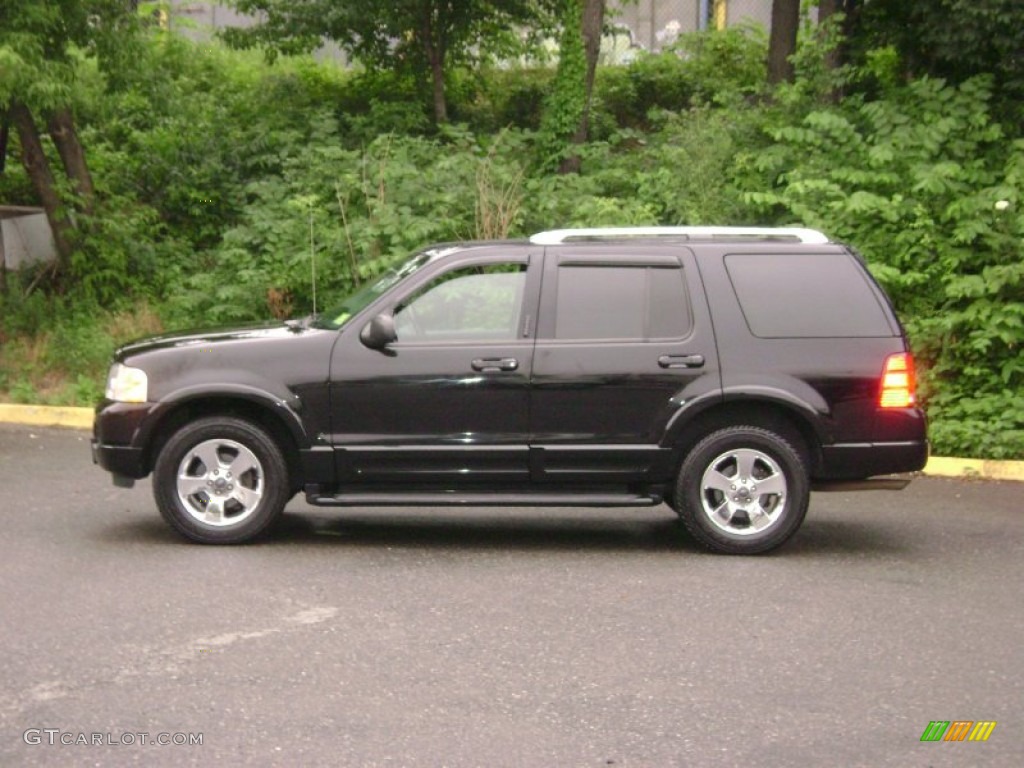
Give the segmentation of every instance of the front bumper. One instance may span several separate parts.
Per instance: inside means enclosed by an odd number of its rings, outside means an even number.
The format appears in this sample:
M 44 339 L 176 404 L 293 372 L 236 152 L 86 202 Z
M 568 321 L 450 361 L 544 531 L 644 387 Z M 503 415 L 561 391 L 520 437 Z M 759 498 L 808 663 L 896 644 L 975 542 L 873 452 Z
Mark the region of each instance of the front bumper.
M 131 447 L 102 444 L 94 437 L 91 442 L 92 459 L 93 463 L 110 472 L 115 476 L 115 484 L 120 484 L 130 485 L 130 483 L 124 483 L 122 479 L 135 479 L 143 477 L 148 473 L 143 461 L 143 453 L 141 449 Z
M 91 448 L 93 462 L 114 475 L 115 481 L 142 478 L 150 472 L 145 451 L 141 448 L 140 431 L 143 423 L 154 407 L 154 403 L 125 403 L 104 401 L 97 407 L 94 421 Z

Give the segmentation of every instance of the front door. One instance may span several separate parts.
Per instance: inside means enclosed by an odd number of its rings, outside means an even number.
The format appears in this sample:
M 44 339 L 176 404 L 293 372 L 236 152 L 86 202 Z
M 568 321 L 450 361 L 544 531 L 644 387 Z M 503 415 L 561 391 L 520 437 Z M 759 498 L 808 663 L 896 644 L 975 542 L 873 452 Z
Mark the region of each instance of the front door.
M 398 339 L 383 350 L 370 350 L 359 341 L 359 332 L 369 317 L 360 317 L 343 330 L 331 358 L 332 441 L 335 451 L 339 482 L 345 487 L 381 485 L 400 491 L 402 485 L 434 490 L 488 488 L 513 485 L 528 478 L 529 384 L 532 368 L 536 304 L 539 291 L 539 259 L 532 265 L 529 253 L 512 256 L 496 246 L 427 266 L 368 309 L 370 315 L 392 313 Z

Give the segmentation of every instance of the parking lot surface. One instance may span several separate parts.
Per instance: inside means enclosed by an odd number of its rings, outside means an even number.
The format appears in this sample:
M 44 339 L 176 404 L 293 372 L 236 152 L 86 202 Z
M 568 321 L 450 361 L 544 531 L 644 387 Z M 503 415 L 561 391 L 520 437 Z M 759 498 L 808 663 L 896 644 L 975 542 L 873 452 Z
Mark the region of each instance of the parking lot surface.
M 663 766 L 1024 766 L 1024 484 L 918 478 L 903 492 L 813 494 L 808 519 L 791 544 L 769 556 L 742 558 L 707 555 L 681 534 L 670 510 L 483 509 L 315 510 L 296 498 L 277 534 L 253 546 L 217 548 L 188 544 L 169 531 L 156 512 L 147 481 L 122 491 L 90 463 L 87 432 L 0 425 L 0 600 L 0 765 Z M 921 742 L 932 721 L 996 722 L 986 742 Z

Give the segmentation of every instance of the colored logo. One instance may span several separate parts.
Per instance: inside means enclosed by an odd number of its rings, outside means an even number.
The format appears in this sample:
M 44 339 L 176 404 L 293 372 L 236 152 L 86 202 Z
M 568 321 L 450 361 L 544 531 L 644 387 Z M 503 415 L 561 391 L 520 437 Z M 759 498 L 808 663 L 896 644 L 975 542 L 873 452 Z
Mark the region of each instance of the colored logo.
M 930 721 L 920 738 L 921 742 L 931 742 L 944 741 L 948 742 L 977 741 L 987 741 L 998 722 L 994 721 Z

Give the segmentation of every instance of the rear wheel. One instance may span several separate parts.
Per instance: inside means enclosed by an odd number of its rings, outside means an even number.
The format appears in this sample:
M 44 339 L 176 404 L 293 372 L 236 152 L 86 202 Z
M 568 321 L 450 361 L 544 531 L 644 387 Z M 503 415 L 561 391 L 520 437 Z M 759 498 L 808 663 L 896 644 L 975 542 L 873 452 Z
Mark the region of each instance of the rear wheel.
M 809 499 L 808 473 L 799 452 L 787 439 L 772 431 L 752 426 L 737 426 L 715 431 L 700 441 L 683 462 L 675 489 L 676 509 L 685 527 L 696 540 L 716 552 L 732 554 L 752 554 L 768 551 L 781 545 L 795 533 L 805 517 Z
M 281 513 L 290 495 L 287 468 L 280 449 L 263 429 L 247 421 L 231 417 L 209 417 L 189 424 L 176 431 L 164 446 L 156 462 L 153 484 L 155 500 L 162 516 L 179 533 L 200 543 L 229 544 L 251 540 L 264 531 Z

